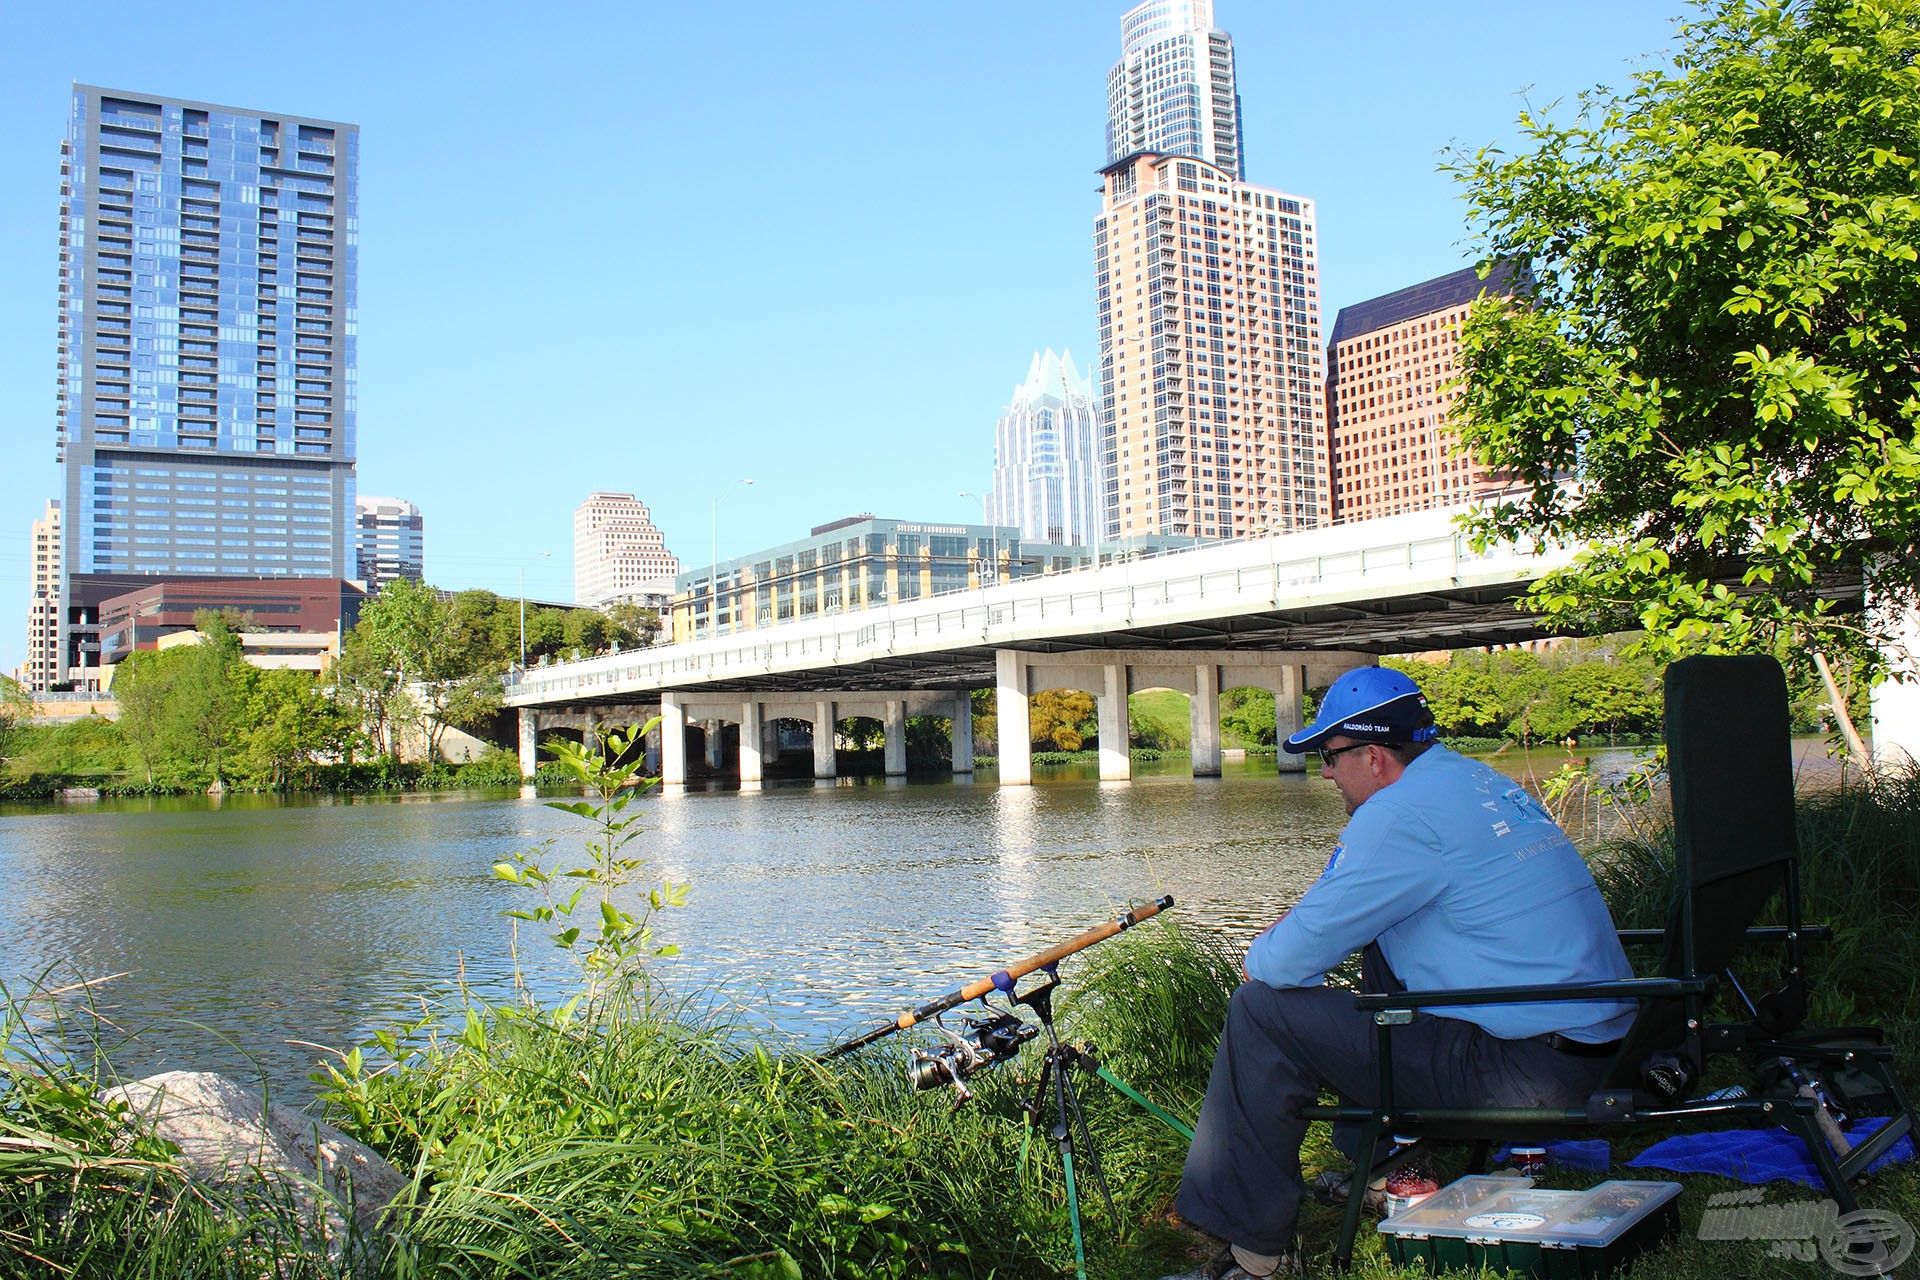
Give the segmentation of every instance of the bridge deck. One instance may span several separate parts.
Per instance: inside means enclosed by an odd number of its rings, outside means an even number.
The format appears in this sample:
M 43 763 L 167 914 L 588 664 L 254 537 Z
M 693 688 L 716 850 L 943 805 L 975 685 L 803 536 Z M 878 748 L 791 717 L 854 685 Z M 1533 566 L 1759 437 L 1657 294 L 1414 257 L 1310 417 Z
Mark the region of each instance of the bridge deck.
M 507 706 L 540 707 L 654 701 L 662 690 L 793 692 L 880 689 L 961 689 L 993 684 L 995 650 L 1174 649 L 1358 650 L 1383 654 L 1512 642 L 1541 636 L 1537 621 L 1513 603 L 1529 582 L 1567 556 L 1502 548 L 1474 554 L 1452 525 L 1457 511 L 1446 510 L 1222 544 L 862 611 L 799 620 L 704 640 L 536 668 L 509 680 Z

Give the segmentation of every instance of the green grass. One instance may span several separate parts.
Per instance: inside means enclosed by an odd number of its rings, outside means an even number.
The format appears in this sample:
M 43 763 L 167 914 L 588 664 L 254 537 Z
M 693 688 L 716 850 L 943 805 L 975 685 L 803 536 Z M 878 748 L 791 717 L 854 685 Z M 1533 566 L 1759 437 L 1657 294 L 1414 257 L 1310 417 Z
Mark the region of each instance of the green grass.
M 1071 1245 L 1057 1156 L 1043 1138 L 1024 1153 L 1022 1103 L 1040 1059 L 1038 1047 L 974 1079 L 976 1101 L 955 1111 L 944 1092 L 917 1093 L 904 1082 L 906 1034 L 829 1064 L 659 1002 L 644 988 L 587 1024 L 519 1010 L 477 1010 L 461 1031 L 402 1042 L 403 1068 L 343 1070 L 330 1103 L 332 1117 L 412 1170 L 405 1232 L 380 1269 L 388 1277 L 607 1276 L 1057 1277 L 1070 1271 Z M 220 1216 L 184 1185 L 159 1149 L 124 1131 L 89 1098 L 97 1079 L 72 1067 L 57 1048 L 58 1028 L 28 1021 L 9 1004 L 0 1136 L 41 1135 L 57 1145 L 0 1155 L 0 1275 L 329 1275 L 325 1261 L 291 1255 L 270 1214 L 249 1222 Z M 1897 1036 L 1907 1080 L 1914 1081 L 1916 907 L 1920 907 L 1920 781 L 1910 776 L 1801 802 L 1808 913 L 1841 926 L 1816 971 L 1816 1021 L 1877 1020 Z M 1061 1011 L 1064 1032 L 1176 1115 L 1196 1113 L 1239 956 L 1215 939 L 1157 920 L 1067 961 Z M 1118 1212 L 1117 1225 L 1083 1184 L 1091 1275 L 1146 1280 L 1186 1264 L 1197 1242 L 1167 1224 L 1184 1144 L 1156 1120 L 1097 1081 L 1081 1083 Z M 1635 1267 L 1637 1280 L 1716 1280 L 1749 1275 L 1832 1275 L 1824 1266 L 1768 1258 L 1765 1244 L 1693 1240 L 1709 1195 L 1735 1186 L 1715 1178 L 1683 1177 L 1681 1237 Z M 1648 923 L 1663 914 L 1670 854 L 1659 830 L 1596 851 L 1598 873 L 1621 924 Z M 1863 1203 L 1920 1224 L 1920 1177 L 1911 1165 L 1878 1174 L 1861 1193 Z M 1312 1263 L 1324 1272 L 1338 1225 L 1334 1211 L 1308 1204 L 1301 1225 Z M 1389 1266 L 1374 1233 L 1363 1230 L 1358 1275 L 1413 1280 L 1425 1272 Z M 1661 1177 L 1618 1164 L 1661 1132 L 1613 1133 L 1616 1177 Z M 1307 1166 L 1340 1164 L 1317 1128 L 1304 1155 Z M 1813 1198 L 1810 1190 L 1770 1188 L 1770 1203 Z M 1460 1172 L 1465 1153 L 1442 1154 L 1442 1173 Z M 1549 1171 L 1549 1186 L 1593 1182 Z

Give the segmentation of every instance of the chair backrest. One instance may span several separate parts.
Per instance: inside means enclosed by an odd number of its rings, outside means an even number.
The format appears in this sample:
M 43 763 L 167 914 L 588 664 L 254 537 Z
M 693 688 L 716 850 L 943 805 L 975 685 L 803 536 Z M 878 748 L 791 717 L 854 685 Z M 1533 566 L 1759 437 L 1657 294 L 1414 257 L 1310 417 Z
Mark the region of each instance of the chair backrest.
M 1680 935 L 1671 935 L 1681 951 L 1690 943 L 1691 955 L 1669 953 L 1670 976 L 1719 974 L 1730 964 L 1749 925 L 1796 872 L 1797 851 L 1788 702 L 1784 674 L 1772 657 L 1702 656 L 1671 663 L 1665 676 L 1665 727 L 1673 818 Z
M 1665 726 L 1675 848 L 1675 896 L 1667 924 L 1667 945 L 1660 972 L 1669 977 L 1712 977 L 1728 969 L 1749 928 L 1776 893 L 1786 889 L 1794 906 L 1797 847 L 1793 799 L 1789 712 L 1783 671 L 1771 657 L 1702 656 L 1679 660 L 1668 667 L 1665 679 Z M 1685 1024 L 1690 1012 L 1680 1001 L 1649 1001 L 1627 1035 L 1609 1078 L 1613 1085 L 1633 1085 L 1650 1053 L 1676 1050 L 1686 1038 Z

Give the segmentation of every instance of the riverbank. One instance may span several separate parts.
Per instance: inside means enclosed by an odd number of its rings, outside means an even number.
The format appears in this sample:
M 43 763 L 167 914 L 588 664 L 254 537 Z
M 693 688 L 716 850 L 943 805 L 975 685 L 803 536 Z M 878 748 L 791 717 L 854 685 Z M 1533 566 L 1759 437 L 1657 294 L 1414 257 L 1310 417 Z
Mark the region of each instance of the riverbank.
M 536 1014 L 510 1000 L 479 1006 L 449 1034 L 418 1023 L 335 1062 L 325 1112 L 413 1173 L 408 1231 L 388 1259 L 387 1274 L 599 1276 L 610 1265 L 638 1265 L 658 1275 L 839 1276 L 1056 1276 L 1072 1262 L 1062 1183 L 1047 1143 L 1035 1143 L 1022 1164 L 1019 1110 L 1037 1053 L 975 1078 L 979 1098 L 963 1110 L 907 1086 L 897 1041 L 824 1065 L 739 1020 L 695 1013 L 685 1000 L 644 985 L 631 1001 L 607 1003 L 590 1018 Z M 7 1084 L 0 1107 L 9 1135 L 32 1131 L 58 1138 L 58 1151 L 1 1152 L 0 1274 L 32 1274 L 26 1255 L 67 1267 L 87 1248 L 90 1275 L 175 1273 L 225 1257 L 214 1273 L 245 1265 L 235 1226 L 197 1212 L 159 1155 L 117 1139 L 115 1122 L 84 1101 L 101 1079 L 65 1061 L 48 1021 L 15 1001 L 9 1010 Z M 1803 798 L 1800 808 L 1808 911 L 1839 925 L 1835 942 L 1815 953 L 1813 1022 L 1879 1022 L 1896 1039 L 1906 1080 L 1916 1080 L 1920 1003 L 1912 983 L 1884 981 L 1920 962 L 1920 781 L 1867 793 L 1855 788 Z M 1098 1043 L 1109 1067 L 1178 1115 L 1195 1111 L 1238 953 L 1215 933 L 1154 921 L 1067 966 L 1066 1034 Z M 1097 1197 L 1086 1198 L 1091 1274 L 1137 1280 L 1175 1269 L 1186 1243 L 1163 1218 L 1179 1169 L 1181 1142 L 1125 1099 L 1090 1083 L 1086 1103 L 1117 1202 L 1119 1236 L 1112 1239 Z M 1641 1280 L 1716 1280 L 1730 1274 L 1789 1274 L 1767 1244 L 1693 1240 L 1709 1195 L 1733 1184 L 1687 1177 L 1681 1238 L 1635 1268 Z M 1661 913 L 1667 848 L 1658 834 L 1594 851 L 1602 884 L 1622 926 L 1651 923 Z M 1863 1194 L 1868 1205 L 1920 1223 L 1920 1179 L 1910 1164 L 1877 1174 Z M 1310 1253 L 1324 1255 L 1336 1227 L 1331 1211 L 1310 1208 L 1302 1222 Z M 1362 1274 L 1412 1279 L 1422 1273 L 1386 1266 L 1369 1237 Z M 380 1071 L 379 1057 L 394 1050 L 406 1065 Z

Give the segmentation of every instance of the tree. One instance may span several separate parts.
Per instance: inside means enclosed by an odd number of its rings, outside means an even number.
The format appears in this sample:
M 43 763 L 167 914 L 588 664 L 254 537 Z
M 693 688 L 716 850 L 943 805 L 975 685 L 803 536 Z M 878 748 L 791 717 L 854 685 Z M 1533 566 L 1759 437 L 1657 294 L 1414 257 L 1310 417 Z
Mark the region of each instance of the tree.
M 1094 697 L 1077 690 L 1047 690 L 1032 695 L 1029 705 L 1030 729 L 1030 744 L 1034 747 L 1070 752 L 1080 750 L 1086 738 L 1095 732 L 1094 720 L 1096 707 Z
M 379 724 L 390 730 L 393 722 L 412 720 L 423 735 L 427 761 L 438 759 L 441 741 L 448 727 L 466 727 L 483 721 L 498 708 L 501 692 L 498 681 L 487 670 L 487 656 L 471 628 L 463 625 L 452 605 L 424 583 L 402 580 L 391 583 L 365 605 L 352 633 L 355 651 L 345 674 L 359 686 L 362 705 L 379 713 Z M 390 732 L 384 736 L 389 754 L 395 745 Z
M 340 756 L 352 738 L 356 721 L 351 709 L 329 698 L 313 674 L 295 670 L 263 670 L 247 667 L 239 673 L 242 692 L 243 746 L 239 757 L 251 780 L 282 790 L 310 773 L 321 759 Z
M 120 713 L 118 722 L 122 738 L 134 751 L 145 773 L 146 783 L 151 787 L 156 779 L 156 766 L 165 757 L 171 725 L 172 683 L 178 666 L 177 651 L 135 651 L 124 658 L 115 669 L 112 691 Z
M 340 656 L 331 670 L 334 701 L 349 708 L 371 752 L 391 759 L 397 751 L 396 728 L 413 717 L 412 701 L 405 692 L 403 674 L 391 665 L 381 638 L 357 625 L 345 637 Z
M 1585 94 L 1571 124 L 1522 115 L 1529 148 L 1516 156 L 1488 150 L 1452 166 L 1470 192 L 1472 220 L 1486 258 L 1530 265 L 1533 296 L 1518 303 L 1485 299 L 1471 311 L 1462 335 L 1461 438 L 1482 464 L 1515 475 L 1525 494 L 1485 506 L 1469 523 L 1478 542 L 1510 538 L 1585 543 L 1574 564 L 1537 582 L 1529 602 L 1557 626 L 1590 631 L 1644 627 L 1652 649 L 1845 654 L 1870 675 L 1888 644 L 1891 616 L 1844 614 L 1842 582 L 1860 572 L 1872 596 L 1909 606 L 1920 588 L 1920 245 L 1920 0 L 1725 1 L 1682 27 L 1683 48 L 1670 68 L 1639 73 L 1628 91 Z
M 32 697 L 16 680 L 0 674 L 0 756 L 5 756 L 8 742 L 17 726 L 31 718 L 33 707 Z
M 181 649 L 168 683 L 164 743 L 175 746 L 180 756 L 192 767 L 207 777 L 215 789 L 224 788 L 227 754 L 235 746 L 241 727 L 241 673 L 247 670 L 242 659 L 240 641 L 221 614 L 207 610 L 194 617 L 200 643 Z
M 656 641 L 661 629 L 661 621 L 657 610 L 647 609 L 626 601 L 617 601 L 605 607 L 605 613 L 613 626 L 613 647 L 623 650 L 651 646 Z
M 1220 716 L 1222 732 L 1246 745 L 1275 745 L 1277 738 L 1277 710 L 1275 696 L 1268 690 L 1250 687 L 1239 687 L 1222 691 L 1220 698 Z

